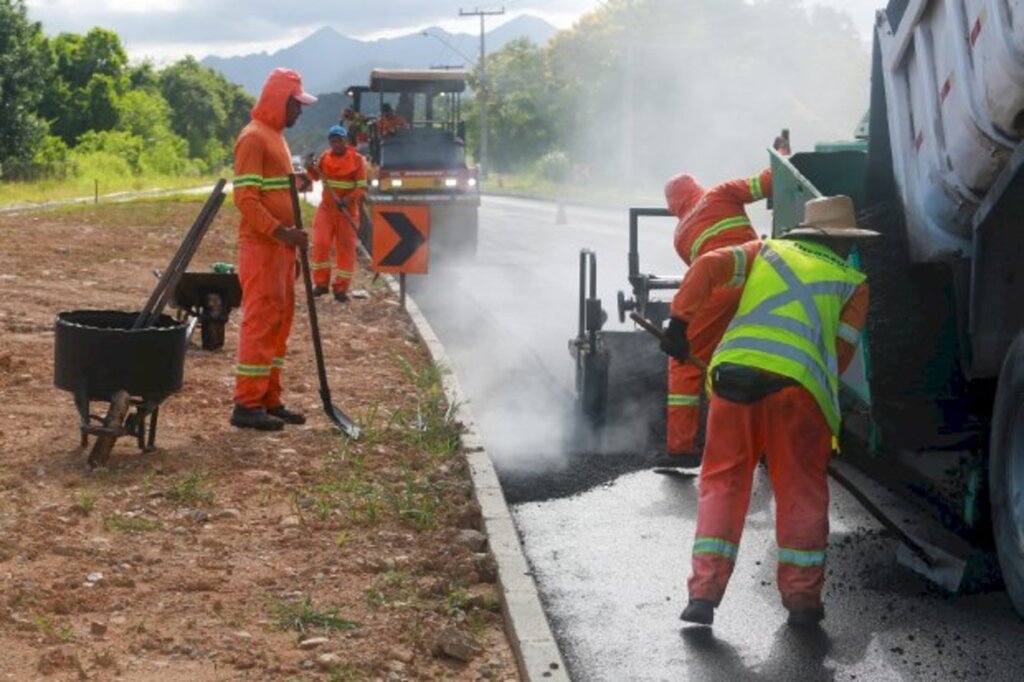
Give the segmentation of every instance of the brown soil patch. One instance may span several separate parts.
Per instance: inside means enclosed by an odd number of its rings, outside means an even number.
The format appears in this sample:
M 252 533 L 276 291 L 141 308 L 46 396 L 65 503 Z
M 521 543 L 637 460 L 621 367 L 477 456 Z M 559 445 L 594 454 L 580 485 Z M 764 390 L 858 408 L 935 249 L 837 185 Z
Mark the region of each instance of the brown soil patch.
M 223 352 L 189 351 L 184 389 L 162 405 L 156 453 L 140 454 L 129 437 L 119 440 L 107 469 L 90 472 L 79 444 L 78 418 L 70 395 L 53 389 L 53 314 L 68 309 L 138 310 L 155 282 L 150 271 L 164 267 L 199 208 L 196 202 L 157 201 L 0 218 L 0 440 L 0 680 L 52 679 L 213 680 L 256 679 L 516 679 L 515 662 L 502 628 L 492 560 L 462 530 L 481 527 L 466 469 L 429 360 L 393 295 L 361 273 L 355 285 L 371 294 L 346 306 L 324 300 L 319 310 L 335 401 L 368 428 L 360 443 L 349 443 L 332 430 L 320 410 L 314 361 L 301 300 L 285 375 L 286 399 L 310 416 L 310 424 L 267 436 L 228 427 L 239 311 L 233 312 Z M 213 261 L 234 261 L 236 210 L 224 208 L 191 268 L 205 271 Z M 476 645 L 471 661 L 463 663 L 439 652 L 438 638 L 447 630 L 449 652 Z

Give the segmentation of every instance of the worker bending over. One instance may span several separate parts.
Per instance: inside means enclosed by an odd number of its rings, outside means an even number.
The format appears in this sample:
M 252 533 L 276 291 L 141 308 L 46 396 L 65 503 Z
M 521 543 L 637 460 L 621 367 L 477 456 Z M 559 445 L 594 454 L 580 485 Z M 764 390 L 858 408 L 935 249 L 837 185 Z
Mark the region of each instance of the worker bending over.
M 758 238 L 744 207 L 772 195 L 772 171 L 768 169 L 756 176 L 732 180 L 705 190 L 693 176 L 681 174 L 670 179 L 664 189 L 669 210 L 679 218 L 673 242 L 677 252 L 688 267 L 701 255 L 721 247 L 739 245 Z M 702 373 L 694 364 L 669 358 L 666 453 L 655 457 L 652 463 L 654 467 L 695 467 L 700 465 L 697 437 L 700 425 Z M 688 330 L 691 354 L 706 364 L 732 318 L 739 300 L 739 288 L 723 288 L 715 293 L 690 322 Z
M 233 412 L 229 423 L 237 427 L 274 431 L 282 429 L 285 423 L 302 425 L 306 417 L 283 406 L 281 375 L 295 308 L 294 293 L 296 249 L 307 247 L 307 234 L 297 228 L 289 191 L 289 175 L 292 171 L 291 153 L 281 131 L 297 122 L 304 104 L 316 103 L 316 98 L 303 90 L 299 74 L 289 69 L 275 69 L 270 75 L 252 112 L 252 121 L 243 128 L 234 147 L 233 199 L 240 212 L 238 270 L 243 293 L 241 321 Z
M 356 269 L 357 230 L 360 220 L 360 202 L 364 199 L 367 183 L 366 161 L 348 142 L 348 132 L 343 126 L 334 126 L 328 132 L 329 149 L 322 154 L 316 163 L 306 166 L 310 177 L 324 181 L 322 199 L 314 218 L 311 268 L 315 286 L 313 295 L 320 296 L 328 292 L 331 279 L 330 249 L 333 243 L 335 250 L 335 270 L 332 290 L 336 301 L 347 302 L 350 285 Z
M 739 307 L 710 363 L 711 393 L 706 444 L 701 471 L 696 536 L 694 540 L 688 604 L 681 619 L 710 626 L 732 573 L 748 507 L 754 469 L 763 452 L 776 498 L 776 534 L 778 545 L 778 586 L 792 626 L 816 625 L 824 616 L 822 597 L 828 528 L 827 465 L 840 431 L 839 377 L 853 358 L 868 309 L 867 277 L 845 261 L 855 238 L 879 235 L 856 227 L 852 200 L 842 195 L 807 202 L 804 222 L 781 238 L 717 250 L 696 259 L 671 307 L 676 330 L 663 345 L 663 350 L 680 360 L 687 356 L 686 328 L 721 290 L 741 291 Z

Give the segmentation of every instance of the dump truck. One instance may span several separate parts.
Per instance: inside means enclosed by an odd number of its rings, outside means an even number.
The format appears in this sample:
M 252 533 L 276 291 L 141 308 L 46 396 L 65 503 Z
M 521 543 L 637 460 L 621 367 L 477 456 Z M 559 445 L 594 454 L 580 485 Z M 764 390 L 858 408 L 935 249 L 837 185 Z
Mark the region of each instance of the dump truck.
M 872 303 L 858 357 L 843 377 L 844 442 L 841 458 L 904 499 L 912 499 L 948 529 L 975 546 L 996 553 L 1007 592 L 1017 612 L 1024 616 L 1024 129 L 1024 0 L 893 0 L 877 13 L 873 44 L 870 109 L 851 140 L 818 144 L 812 151 L 785 156 L 768 149 L 774 176 L 772 231 L 776 237 L 800 222 L 807 199 L 843 193 L 853 197 L 861 224 L 882 232 L 884 238 L 860 247 L 852 256 L 869 277 Z M 589 447 L 602 446 L 601 434 L 623 418 L 643 421 L 648 447 L 664 443 L 666 364 L 653 338 L 638 330 L 604 329 L 607 315 L 597 297 L 595 255 L 581 254 L 579 327 L 570 347 L 577 366 L 577 409 L 590 431 Z M 629 296 L 619 294 L 619 317 L 633 310 L 659 322 L 669 314 L 664 292 L 675 291 L 681 278 L 642 274 L 636 246 L 640 218 L 667 213 L 662 209 L 634 209 L 630 211 Z
M 430 207 L 431 253 L 440 257 L 473 255 L 476 251 L 480 195 L 478 167 L 468 165 L 465 148 L 466 131 L 461 98 L 466 89 L 468 72 L 460 70 L 373 69 L 367 86 L 351 86 L 347 90 L 353 109 L 368 120 L 369 141 L 365 151 L 370 162 L 368 200 L 372 204 L 402 206 L 425 205 Z M 385 133 L 381 128 L 380 120 L 385 104 L 405 120 L 408 126 Z M 370 245 L 373 226 L 364 218 L 364 242 Z

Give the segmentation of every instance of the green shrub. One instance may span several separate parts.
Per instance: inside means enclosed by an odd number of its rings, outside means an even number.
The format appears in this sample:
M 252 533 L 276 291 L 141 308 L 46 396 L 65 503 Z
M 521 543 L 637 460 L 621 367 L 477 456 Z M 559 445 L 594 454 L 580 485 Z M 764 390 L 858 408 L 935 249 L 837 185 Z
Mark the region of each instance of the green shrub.
M 558 151 L 552 151 L 541 157 L 536 163 L 536 172 L 546 180 L 557 183 L 565 182 L 568 178 L 570 167 L 570 163 L 568 158 L 564 152 Z

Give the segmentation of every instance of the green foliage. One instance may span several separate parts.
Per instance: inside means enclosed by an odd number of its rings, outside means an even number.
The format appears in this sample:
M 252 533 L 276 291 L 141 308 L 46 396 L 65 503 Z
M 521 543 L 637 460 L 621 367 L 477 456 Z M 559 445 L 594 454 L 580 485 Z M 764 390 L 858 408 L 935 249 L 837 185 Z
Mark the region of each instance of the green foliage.
M 302 634 L 306 634 L 313 628 L 319 628 L 325 631 L 332 629 L 339 631 L 350 630 L 359 628 L 360 624 L 340 617 L 338 608 L 323 610 L 317 609 L 309 596 L 305 596 L 300 602 L 282 602 L 277 604 L 275 609 L 279 625 L 283 629 L 294 630 Z
M 177 481 L 165 492 L 165 497 L 169 500 L 184 505 L 196 507 L 213 505 L 216 495 L 214 490 L 208 482 L 206 474 L 202 472 L 194 472 L 188 476 Z
M 46 125 L 36 112 L 41 97 L 40 85 L 45 79 L 46 62 L 43 47 L 45 40 L 39 23 L 28 21 L 24 0 L 0 0 L 0 162 L 12 160 L 30 160 L 46 132 Z
M 165 69 L 160 75 L 160 91 L 173 111 L 172 130 L 187 141 L 190 157 L 203 160 L 210 167 L 223 163 L 227 155 L 227 149 L 248 119 L 254 101 L 237 86 L 230 83 L 220 74 L 198 63 L 193 57 L 189 56 Z
M 535 169 L 538 174 L 543 178 L 551 182 L 560 183 L 565 182 L 568 178 L 570 170 L 570 163 L 568 158 L 563 151 L 552 151 L 544 155 L 537 161 Z
M 48 164 L 67 162 L 70 149 L 67 144 L 59 137 L 51 135 L 47 135 L 39 142 L 32 160 L 37 163 Z
M 488 78 L 488 113 L 490 130 L 490 151 L 492 168 L 501 172 L 522 167 L 542 155 L 555 141 L 552 106 L 556 97 L 550 90 L 550 81 L 546 76 L 547 66 L 544 52 L 525 38 L 511 42 L 487 58 Z M 471 147 L 476 155 L 479 145 L 479 110 L 478 103 L 467 120 Z M 479 70 L 470 84 L 479 91 Z
M 539 49 L 519 40 L 488 56 L 491 168 L 502 172 L 522 170 L 554 148 L 565 150 L 571 169 L 607 185 L 622 186 L 638 181 L 659 187 L 664 178 L 684 168 L 712 181 L 753 170 L 766 159 L 761 152 L 782 128 L 792 128 L 806 142 L 848 136 L 867 105 L 869 54 L 844 13 L 819 7 L 811 11 L 795 0 L 609 0 Z M 476 148 L 480 96 L 471 105 L 471 145 Z

